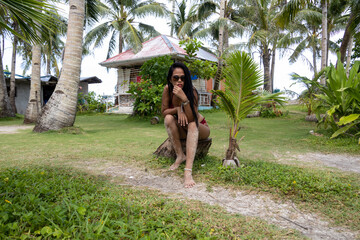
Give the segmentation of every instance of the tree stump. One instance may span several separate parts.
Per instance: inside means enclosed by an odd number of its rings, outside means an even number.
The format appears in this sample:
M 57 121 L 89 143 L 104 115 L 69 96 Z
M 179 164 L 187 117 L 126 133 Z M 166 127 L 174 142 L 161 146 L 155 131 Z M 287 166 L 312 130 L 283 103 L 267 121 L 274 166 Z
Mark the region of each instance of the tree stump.
M 167 138 L 157 149 L 154 153 L 156 156 L 160 157 L 164 157 L 176 159 L 176 154 L 174 149 L 169 138 Z M 195 156 L 195 159 L 200 158 L 202 158 L 206 156 L 212 143 L 212 139 L 210 138 L 206 138 L 208 139 L 200 140 L 199 139 L 198 144 Z M 183 152 L 186 154 L 186 141 L 184 138 L 181 142 Z

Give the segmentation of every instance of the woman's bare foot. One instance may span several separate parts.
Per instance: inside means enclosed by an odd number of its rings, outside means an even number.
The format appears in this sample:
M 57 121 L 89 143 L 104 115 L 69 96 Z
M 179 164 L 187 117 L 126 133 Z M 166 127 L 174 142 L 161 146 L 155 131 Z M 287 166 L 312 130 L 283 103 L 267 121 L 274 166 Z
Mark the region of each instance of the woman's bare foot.
M 192 171 L 189 169 L 185 169 L 184 176 L 184 184 L 185 188 L 192 188 L 196 184 L 192 177 Z
M 172 171 L 177 169 L 180 165 L 182 162 L 186 161 L 186 157 L 185 155 L 181 157 L 177 157 L 176 161 L 175 162 L 175 163 L 170 166 L 170 170 L 172 170 Z

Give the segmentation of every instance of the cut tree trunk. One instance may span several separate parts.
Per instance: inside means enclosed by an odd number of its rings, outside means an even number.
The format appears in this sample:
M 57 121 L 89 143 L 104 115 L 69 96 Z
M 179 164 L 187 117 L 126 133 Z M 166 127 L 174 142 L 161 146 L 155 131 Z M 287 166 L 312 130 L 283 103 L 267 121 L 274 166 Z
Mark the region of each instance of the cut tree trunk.
M 236 151 L 239 151 L 240 153 L 240 149 L 237 141 L 236 138 L 229 137 L 229 147 L 227 150 L 225 158 L 222 161 L 222 165 L 226 167 L 237 168 L 235 167 L 240 167 L 240 164 L 238 159 L 236 155 Z M 243 137 L 238 141 L 240 142 L 244 137 Z
M 156 156 L 160 157 L 164 157 L 176 159 L 176 154 L 171 142 L 169 138 L 167 138 L 157 149 L 154 153 Z M 210 147 L 212 143 L 212 139 L 210 138 L 206 138 L 208 139 L 200 140 L 199 139 L 198 144 L 195 156 L 195 159 L 205 157 L 208 153 Z M 183 152 L 186 154 L 186 141 L 184 138 L 181 142 Z

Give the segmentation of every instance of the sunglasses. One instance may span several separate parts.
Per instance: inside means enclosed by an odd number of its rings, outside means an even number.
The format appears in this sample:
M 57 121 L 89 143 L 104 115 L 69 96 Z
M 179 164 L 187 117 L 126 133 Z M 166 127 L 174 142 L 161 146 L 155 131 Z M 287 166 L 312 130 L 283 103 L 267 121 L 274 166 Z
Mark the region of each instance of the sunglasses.
M 178 81 L 179 81 L 180 78 L 181 80 L 181 81 L 185 82 L 185 75 L 180 76 L 176 75 L 173 75 L 172 78 L 173 80 Z

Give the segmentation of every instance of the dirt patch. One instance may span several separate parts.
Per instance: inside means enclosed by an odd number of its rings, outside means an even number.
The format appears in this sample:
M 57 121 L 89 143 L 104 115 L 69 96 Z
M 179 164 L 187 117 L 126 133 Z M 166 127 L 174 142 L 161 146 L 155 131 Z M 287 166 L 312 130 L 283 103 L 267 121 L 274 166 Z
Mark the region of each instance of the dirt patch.
M 34 127 L 34 126 L 15 125 L 10 125 L 12 126 L 0 126 L 0 134 L 12 134 L 19 133 L 19 129 L 20 130 L 30 129 Z
M 313 153 L 305 153 L 307 154 L 298 155 L 295 157 L 299 160 L 303 162 L 309 162 L 314 163 L 317 165 L 323 165 L 340 169 L 340 170 L 353 172 L 360 173 L 360 156 L 356 156 L 344 154 L 333 154 Z
M 256 194 L 248 192 L 231 190 L 220 187 L 213 187 L 209 192 L 205 184 L 199 182 L 194 188 L 188 189 L 183 188 L 183 181 L 171 171 L 163 170 L 154 170 L 140 169 L 134 166 L 127 166 L 119 164 L 109 163 L 103 163 L 101 166 L 97 163 L 88 162 L 86 165 L 88 171 L 113 177 L 120 177 L 124 179 L 125 184 L 138 187 L 146 187 L 152 189 L 160 190 L 161 192 L 169 194 L 169 197 L 184 199 L 191 199 L 198 200 L 213 205 L 218 205 L 224 207 L 228 212 L 260 218 L 283 228 L 289 228 L 296 229 L 306 236 L 312 239 L 355 239 L 359 232 L 352 232 L 346 229 L 338 227 L 332 227 L 325 221 L 315 214 L 305 212 L 300 210 L 290 201 L 285 202 L 275 201 L 268 196 L 263 194 Z M 196 180 L 196 171 L 194 174 Z

